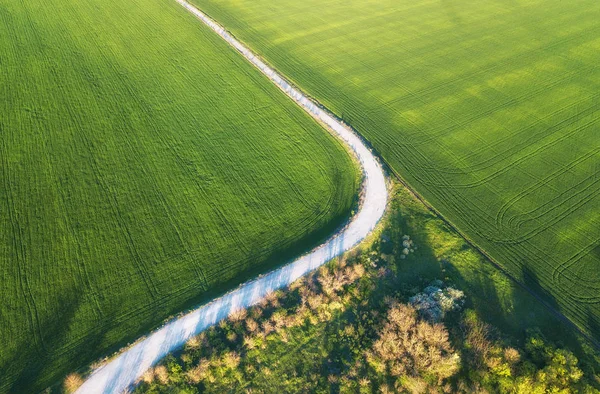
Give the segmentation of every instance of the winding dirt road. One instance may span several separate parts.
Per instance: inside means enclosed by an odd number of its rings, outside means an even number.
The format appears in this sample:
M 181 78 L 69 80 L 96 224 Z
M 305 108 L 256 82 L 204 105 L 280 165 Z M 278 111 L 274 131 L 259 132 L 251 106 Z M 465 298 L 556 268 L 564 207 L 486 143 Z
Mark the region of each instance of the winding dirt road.
M 362 196 L 358 212 L 351 220 L 348 225 L 335 234 L 325 243 L 309 253 L 278 269 L 244 284 L 223 296 L 187 314 L 168 323 L 96 370 L 76 392 L 80 394 L 111 393 L 120 393 L 133 386 L 142 374 L 166 355 L 179 348 L 192 337 L 225 318 L 233 311 L 251 306 L 258 302 L 268 293 L 286 286 L 302 276 L 357 245 L 372 231 L 383 215 L 387 204 L 387 187 L 382 167 L 372 153 L 357 135 L 333 116 L 292 86 L 282 77 L 263 62 L 219 25 L 193 6 L 184 0 L 175 0 L 197 17 L 237 50 L 303 109 L 332 132 L 337 137 L 352 149 L 361 166 L 363 174 Z

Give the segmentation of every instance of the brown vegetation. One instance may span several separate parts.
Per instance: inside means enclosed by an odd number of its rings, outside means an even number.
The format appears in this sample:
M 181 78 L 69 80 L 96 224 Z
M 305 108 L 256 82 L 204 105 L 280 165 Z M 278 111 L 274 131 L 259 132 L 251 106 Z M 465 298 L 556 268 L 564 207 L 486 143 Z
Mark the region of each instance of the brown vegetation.
M 389 310 L 387 320 L 378 338 L 366 355 L 370 365 L 380 373 L 396 378 L 396 389 L 403 388 L 415 393 L 420 393 L 432 390 L 434 386 L 439 387 L 445 379 L 453 375 L 459 370 L 460 358 L 450 344 L 447 329 L 441 324 L 433 324 L 418 318 L 416 310 L 410 305 L 395 303 Z
M 83 380 L 79 374 L 75 373 L 70 373 L 65 379 L 63 383 L 64 389 L 66 393 L 73 393 L 83 384 Z

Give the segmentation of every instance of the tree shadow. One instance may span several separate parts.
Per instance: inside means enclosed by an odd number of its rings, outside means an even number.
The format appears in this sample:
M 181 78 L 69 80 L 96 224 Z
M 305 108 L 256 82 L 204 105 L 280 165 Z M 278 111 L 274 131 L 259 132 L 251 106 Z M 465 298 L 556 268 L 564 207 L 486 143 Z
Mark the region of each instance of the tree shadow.
M 418 252 L 403 260 L 394 260 L 400 266 L 396 280 L 398 288 L 409 289 L 432 279 L 439 279 L 464 291 L 467 296 L 467 307 L 475 309 L 481 318 L 494 326 L 509 340 L 522 344 L 526 338 L 528 329 L 538 327 L 548 339 L 557 344 L 564 344 L 578 356 L 592 361 L 596 366 L 600 366 L 600 361 L 594 359 L 600 355 L 597 339 L 585 334 L 561 313 L 561 306 L 554 295 L 549 292 L 541 285 L 537 273 L 524 265 L 521 270 L 521 274 L 518 279 L 490 260 L 470 243 L 464 239 L 440 218 L 413 197 L 406 198 L 407 193 L 401 190 L 402 202 L 393 206 L 389 223 L 383 234 L 389 232 L 396 239 L 403 233 L 409 233 L 419 247 Z M 600 334 L 600 324 L 593 314 L 588 311 L 588 325 L 591 333 Z M 397 255 L 398 249 L 396 244 L 393 252 Z M 443 245 L 445 239 L 451 246 Z M 440 250 L 445 251 L 440 259 Z
M 71 324 L 74 320 L 79 307 L 83 304 L 83 299 L 77 291 L 67 291 L 60 294 L 59 299 L 60 310 L 53 315 L 59 315 L 60 319 L 49 319 L 40 326 L 44 337 L 39 339 L 44 342 L 44 349 L 32 345 L 34 338 L 27 338 L 22 340 L 19 346 L 20 352 L 5 362 L 0 368 L 3 372 L 3 381 L 9 393 L 39 392 L 52 384 L 57 385 L 57 381 L 73 370 L 69 369 L 73 365 L 85 365 L 90 362 L 90 359 L 97 356 L 95 349 L 99 349 L 104 339 L 105 330 L 89 332 L 77 341 L 77 351 L 73 351 L 72 340 L 69 336 Z M 56 362 L 61 359 L 69 362 Z M 14 370 L 14 374 L 9 373 Z

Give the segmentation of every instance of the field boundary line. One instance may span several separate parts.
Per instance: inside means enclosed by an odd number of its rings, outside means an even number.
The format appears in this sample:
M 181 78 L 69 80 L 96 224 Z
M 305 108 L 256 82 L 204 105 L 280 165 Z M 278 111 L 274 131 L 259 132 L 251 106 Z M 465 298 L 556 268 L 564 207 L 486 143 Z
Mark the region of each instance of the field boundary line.
M 221 37 L 317 122 L 323 126 L 343 144 L 360 165 L 363 177 L 361 186 L 358 211 L 343 228 L 339 229 L 323 244 L 281 267 L 247 282 L 230 292 L 186 314 L 167 323 L 93 372 L 76 392 L 80 394 L 111 393 L 120 393 L 135 385 L 143 373 L 171 352 L 180 348 L 192 337 L 229 316 L 232 312 L 255 305 L 270 292 L 283 288 L 301 277 L 356 246 L 371 233 L 385 213 L 388 201 L 388 186 L 382 164 L 372 152 L 366 141 L 356 132 L 295 87 L 219 25 L 199 10 L 184 0 L 175 0 Z

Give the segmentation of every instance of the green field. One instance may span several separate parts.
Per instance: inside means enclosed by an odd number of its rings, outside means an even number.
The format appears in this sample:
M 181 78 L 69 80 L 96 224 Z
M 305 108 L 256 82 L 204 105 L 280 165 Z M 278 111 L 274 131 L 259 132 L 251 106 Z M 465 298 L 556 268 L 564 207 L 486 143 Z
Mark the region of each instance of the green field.
M 26 1 L 0 0 L 0 339 L 0 392 L 35 392 L 147 332 L 168 317 L 316 245 L 347 219 L 354 203 L 360 175 L 345 148 L 290 101 L 217 36 L 175 2 L 158 0 L 64 0 Z
M 193 0 L 198 7 L 216 19 L 297 84 L 356 128 L 402 178 L 503 267 L 589 333 L 600 339 L 600 5 L 596 0 L 559 1 L 483 0 L 391 0 L 349 1 Z

